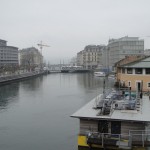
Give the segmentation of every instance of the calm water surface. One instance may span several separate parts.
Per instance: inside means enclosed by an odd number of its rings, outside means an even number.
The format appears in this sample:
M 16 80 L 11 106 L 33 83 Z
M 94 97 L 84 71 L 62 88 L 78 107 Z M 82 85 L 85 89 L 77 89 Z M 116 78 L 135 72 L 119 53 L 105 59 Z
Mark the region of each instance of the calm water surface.
M 77 136 L 79 128 L 79 120 L 69 116 L 88 102 L 98 94 L 102 92 L 103 82 L 103 78 L 94 77 L 93 74 L 67 74 L 50 74 L 46 76 L 39 77 L 32 79 L 3 86 L 0 86 L 0 149 L 3 150 L 77 150 Z M 107 87 L 112 87 L 113 85 L 111 79 L 106 83 Z

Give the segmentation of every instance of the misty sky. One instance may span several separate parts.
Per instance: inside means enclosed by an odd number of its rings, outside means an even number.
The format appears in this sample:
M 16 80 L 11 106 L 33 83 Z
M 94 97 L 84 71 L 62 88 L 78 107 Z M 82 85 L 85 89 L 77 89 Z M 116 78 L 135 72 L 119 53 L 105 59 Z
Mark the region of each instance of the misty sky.
M 38 48 L 37 44 L 42 40 L 44 44 L 52 46 L 48 48 L 44 47 L 43 52 L 43 56 L 51 63 L 58 63 L 63 60 L 68 61 L 73 57 L 76 56 L 76 53 L 84 49 L 85 46 L 91 44 L 97 44 L 95 45 L 103 44 L 107 45 L 109 38 L 119 38 L 127 35 L 130 36 L 136 36 L 141 38 L 145 40 L 145 48 L 150 48 L 150 37 L 146 37 L 150 35 L 150 0 L 0 0 L 0 39 L 8 40 L 8 45 L 15 46 L 19 48 L 19 49 L 26 48 L 33 46 Z

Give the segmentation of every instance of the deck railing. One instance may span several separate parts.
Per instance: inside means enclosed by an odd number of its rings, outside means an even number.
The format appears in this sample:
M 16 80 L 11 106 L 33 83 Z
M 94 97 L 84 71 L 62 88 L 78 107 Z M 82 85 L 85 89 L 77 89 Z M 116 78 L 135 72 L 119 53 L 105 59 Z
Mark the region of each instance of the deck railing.
M 129 147 L 127 148 L 134 146 L 142 146 L 144 147 L 149 145 L 150 147 L 150 130 L 130 130 L 129 134 L 118 134 L 104 133 L 94 132 L 90 132 L 86 133 L 87 139 L 87 144 L 98 144 L 102 146 L 102 147 L 107 144 L 107 145 L 111 145 L 121 147 L 119 148 L 124 147 Z
M 145 146 L 145 142 L 150 141 L 150 130 L 129 130 L 129 134 L 132 138 L 133 143 L 135 141 L 141 141 L 142 143 L 143 148 Z

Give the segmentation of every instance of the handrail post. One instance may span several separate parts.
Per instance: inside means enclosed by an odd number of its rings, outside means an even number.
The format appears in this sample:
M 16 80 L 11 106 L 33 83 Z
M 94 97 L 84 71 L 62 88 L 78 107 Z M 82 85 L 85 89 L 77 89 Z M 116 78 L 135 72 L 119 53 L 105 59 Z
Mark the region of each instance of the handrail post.
M 142 145 L 144 148 L 144 136 L 142 131 Z
M 104 142 L 103 144 L 104 140 L 103 142 L 104 134 L 103 132 L 102 135 L 102 148 L 104 144 Z
M 119 148 L 120 146 L 121 135 L 119 133 Z
M 132 144 L 132 134 L 129 134 L 129 145 L 131 148 Z

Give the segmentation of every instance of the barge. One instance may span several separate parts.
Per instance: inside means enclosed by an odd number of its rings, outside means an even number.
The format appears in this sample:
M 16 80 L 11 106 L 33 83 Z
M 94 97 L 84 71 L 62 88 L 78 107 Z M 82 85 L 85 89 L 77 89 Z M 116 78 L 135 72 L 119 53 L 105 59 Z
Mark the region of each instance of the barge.
M 134 93 L 127 89 L 120 91 L 113 90 L 110 92 L 104 92 L 96 97 L 76 112 L 70 117 L 79 119 L 80 124 L 78 138 L 78 149 L 88 149 L 92 150 L 99 149 L 140 149 L 144 150 L 150 147 L 150 131 L 149 127 L 150 123 L 150 102 L 149 95 L 145 95 L 138 91 Z

